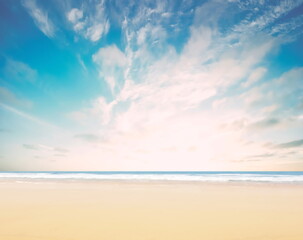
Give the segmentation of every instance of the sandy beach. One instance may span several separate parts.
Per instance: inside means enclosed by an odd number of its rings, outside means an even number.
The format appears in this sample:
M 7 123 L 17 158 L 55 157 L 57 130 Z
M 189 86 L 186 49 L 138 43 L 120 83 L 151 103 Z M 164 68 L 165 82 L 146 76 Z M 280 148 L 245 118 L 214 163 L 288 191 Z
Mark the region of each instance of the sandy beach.
M 74 182 L 64 181 L 35 181 L 19 182 L 7 180 L 0 182 L 0 239 L 9 240 L 95 240 L 99 239 L 112 240 L 170 240 L 223 240 L 261 240 L 276 239 L 299 240 L 303 239 L 303 185 L 286 184 L 240 183 L 210 183 L 154 182 L 117 181 L 78 181 Z

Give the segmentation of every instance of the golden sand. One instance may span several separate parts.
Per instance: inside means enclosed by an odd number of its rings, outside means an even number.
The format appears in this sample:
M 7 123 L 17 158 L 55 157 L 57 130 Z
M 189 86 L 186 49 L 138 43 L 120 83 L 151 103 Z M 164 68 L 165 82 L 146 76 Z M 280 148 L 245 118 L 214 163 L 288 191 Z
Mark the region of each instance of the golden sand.
M 0 182 L 0 239 L 7 240 L 121 240 L 248 240 L 303 240 L 303 185 L 257 184 L 213 184 L 199 183 L 155 182 L 138 183 L 134 182 L 44 182 L 15 183 L 11 182 Z

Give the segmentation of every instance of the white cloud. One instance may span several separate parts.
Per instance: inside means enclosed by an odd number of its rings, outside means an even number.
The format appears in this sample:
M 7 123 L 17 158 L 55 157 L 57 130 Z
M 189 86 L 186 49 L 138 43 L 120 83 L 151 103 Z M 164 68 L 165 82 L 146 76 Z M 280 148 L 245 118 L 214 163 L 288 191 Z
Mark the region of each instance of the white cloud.
M 102 48 L 99 49 L 98 52 L 93 55 L 93 60 L 99 67 L 99 72 L 101 77 L 103 77 L 110 87 L 111 91 L 114 93 L 115 88 L 117 84 L 116 80 L 116 77 L 123 77 L 123 68 L 126 67 L 128 61 L 125 55 L 122 51 L 118 49 L 116 45 L 113 45 Z
M 223 8 L 207 21 L 198 22 L 197 18 L 189 30 L 190 34 L 183 48 L 178 51 L 166 41 L 169 36 L 161 24 L 161 20 L 152 17 L 155 12 L 146 7 L 139 7 L 138 13 L 131 19 L 126 13 L 122 26 L 127 46 L 123 52 L 113 45 L 99 49 L 93 56 L 93 60 L 97 65 L 101 75 L 109 84 L 114 94 L 107 98 L 97 98 L 86 108 L 72 114 L 86 124 L 95 126 L 86 128 L 96 129 L 97 136 L 105 136 L 104 141 L 94 141 L 94 157 L 102 156 L 107 159 L 102 162 L 107 166 L 119 166 L 125 170 L 168 169 L 183 170 L 204 170 L 233 169 L 235 162 L 239 163 L 236 169 L 256 169 L 260 166 L 274 166 L 275 159 L 285 153 L 279 152 L 275 156 L 265 143 L 274 141 L 277 135 L 287 138 L 286 130 L 291 126 L 292 133 L 301 129 L 298 122 L 302 113 L 285 114 L 297 120 L 283 118 L 284 111 L 295 111 L 289 109 L 298 106 L 286 107 L 287 98 L 299 103 L 300 88 L 296 90 L 295 98 L 290 96 L 299 84 L 302 69 L 293 69 L 276 79 L 267 79 L 263 82 L 267 69 L 262 64 L 269 53 L 284 42 L 282 40 L 259 30 L 267 27 L 278 17 L 286 13 L 292 7 L 280 9 L 274 16 L 265 17 L 264 24 L 259 20 L 252 24 L 248 21 L 243 21 L 227 31 L 220 32 L 216 22 L 224 12 Z M 150 45 L 158 39 L 162 39 L 158 49 L 163 49 L 159 55 Z M 168 11 L 164 6 L 159 12 Z M 262 163 L 258 160 L 263 156 Z
M 186 57 L 195 59 L 203 57 L 208 54 L 207 53 L 208 47 L 210 46 L 212 39 L 212 32 L 210 28 L 203 26 L 199 26 L 201 27 L 192 27 L 191 30 L 191 36 L 184 48 L 184 53 Z
M 104 96 L 98 96 L 79 109 L 67 115 L 80 123 L 69 136 L 60 136 L 59 140 L 71 150 L 69 159 L 64 159 L 57 167 L 73 170 L 202 170 L 268 169 L 303 158 L 302 151 L 297 147 L 294 154 L 297 157 L 292 157 L 288 146 L 301 146 L 302 140 L 302 68 L 291 69 L 275 79 L 269 79 L 270 63 L 266 61 L 267 54 L 278 48 L 285 41 L 284 34 L 300 26 L 300 18 L 289 25 L 278 24 L 276 20 L 285 15 L 302 1 L 281 1 L 263 5 L 258 9 L 254 8 L 259 1 L 211 1 L 199 8 L 185 12 L 181 9 L 175 14 L 168 3 L 164 1 L 157 1 L 153 8 L 145 1 L 139 1 L 134 9 L 123 5 L 117 17 L 123 19 L 121 49 L 116 45 L 102 46 L 93 54 L 92 59 L 100 74 L 108 84 L 112 92 Z M 94 1 L 85 2 L 78 8 L 73 8 L 66 12 L 66 17 L 75 33 L 93 42 L 97 42 L 109 32 L 110 23 L 107 16 L 110 12 L 111 22 L 113 9 L 105 9 L 105 1 L 99 1 L 95 8 L 91 5 Z M 64 153 L 66 150 L 49 146 L 56 146 L 61 129 L 43 134 L 49 124 L 34 116 L 18 110 L 10 105 L 18 105 L 19 98 L 4 88 L 0 88 L 0 97 L 6 101 L 0 104 L 1 108 L 20 116 L 22 121 L 28 119 L 36 126 L 30 131 L 37 131 L 37 138 L 47 136 L 46 141 L 22 141 L 20 145 L 27 142 L 45 144 L 25 144 L 25 148 L 38 149 L 51 159 L 49 152 Z M 35 74 L 28 65 L 16 64 L 8 72 L 17 73 L 27 81 L 33 81 Z M 231 6 L 243 5 L 246 14 L 240 23 L 236 23 L 234 27 L 223 29 L 236 19 L 230 17 Z M 177 28 L 183 29 L 180 33 L 187 39 L 181 45 L 175 30 L 169 29 L 173 22 Z M 185 29 L 180 27 L 181 21 L 191 19 L 193 13 L 193 25 Z M 86 66 L 81 57 L 77 55 L 79 63 L 85 71 Z M 23 153 L 36 152 L 17 149 L 23 159 Z M 181 3 L 192 9 L 190 0 Z M 227 22 L 219 26 L 218 21 L 226 18 Z M 177 18 L 188 14 L 186 19 Z
M 83 18 L 83 11 L 79 9 L 75 8 L 71 9 L 67 14 L 67 18 L 70 22 L 75 24 L 76 23 Z
M 100 1 L 96 6 L 88 5 L 82 6 L 83 9 L 73 8 L 66 12 L 66 16 L 68 20 L 73 26 L 74 31 L 93 42 L 97 42 L 99 40 L 108 33 L 110 26 L 109 20 L 107 18 L 105 9 L 104 5 L 104 1 Z
M 103 124 L 107 124 L 106 133 L 107 141 L 99 143 L 100 147 L 105 147 L 130 158 L 138 164 L 139 159 L 145 159 L 150 168 L 160 164 L 157 159 L 166 159 L 168 165 L 174 162 L 176 169 L 183 169 L 187 166 L 208 169 L 212 169 L 216 166 L 227 164 L 234 159 L 241 159 L 248 155 L 246 151 L 257 153 L 263 151 L 258 144 L 246 147 L 244 143 L 243 128 L 250 124 L 244 120 L 249 115 L 244 110 L 236 109 L 232 111 L 220 113 L 200 109 L 202 104 L 211 98 L 219 95 L 223 91 L 250 74 L 257 64 L 263 59 L 276 42 L 270 40 L 262 44 L 256 42 L 243 43 L 236 48 L 220 50 L 221 45 L 225 45 L 217 36 L 213 40 L 212 31 L 205 27 L 192 27 L 190 38 L 179 56 L 174 49 L 168 46 L 166 52 L 162 58 L 155 60 L 151 57 L 146 49 L 140 48 L 135 51 L 130 49 L 124 54 L 115 45 L 100 49 L 92 58 L 99 65 L 102 73 L 106 72 L 114 66 L 124 68 L 125 83 L 116 96 L 114 101 L 110 102 L 96 100 L 90 109 L 81 111 L 90 119 L 102 116 L 104 120 Z M 149 62 L 148 67 L 139 73 L 139 81 L 135 81 L 130 74 L 142 56 L 144 61 Z M 225 100 L 213 105 L 221 105 L 229 101 Z M 225 123 L 233 127 L 222 128 Z M 164 162 L 160 167 L 167 168 Z M 191 162 L 184 162 L 184 158 Z M 136 166 L 145 167 L 140 164 Z M 140 45 L 144 44 L 143 39 Z M 210 63 L 205 63 L 211 59 Z
M 119 49 L 118 49 L 116 45 L 110 45 L 110 46 L 102 48 L 99 49 L 98 52 L 93 55 L 93 61 L 100 65 L 102 65 L 106 67 L 110 67 L 117 66 L 122 67 L 126 65 L 127 64 L 127 60 L 126 57 L 123 52 Z
M 138 45 L 142 45 L 147 42 L 152 45 L 155 44 L 157 44 L 166 40 L 167 34 L 164 28 L 159 25 L 152 25 L 149 23 L 147 24 L 138 30 L 137 37 L 137 41 Z
M 104 23 L 106 24 L 95 24 L 87 29 L 87 31 L 85 35 L 88 38 L 92 41 L 94 42 L 99 40 L 100 39 L 102 35 L 107 33 L 109 28 L 109 23 L 107 22 Z
M 110 121 L 112 117 L 112 110 L 116 103 L 117 102 L 113 101 L 109 103 L 106 101 L 104 97 L 98 97 L 97 99 L 93 100 L 89 106 L 78 111 L 75 111 L 68 114 L 69 118 L 74 120 L 81 124 L 88 125 L 92 125 L 94 129 L 95 128 L 99 126 L 107 125 Z
M 23 0 L 23 6 L 26 8 L 33 19 L 37 27 L 48 37 L 54 37 L 55 33 L 55 27 L 52 22 L 48 17 L 48 14 L 37 6 L 35 0 Z

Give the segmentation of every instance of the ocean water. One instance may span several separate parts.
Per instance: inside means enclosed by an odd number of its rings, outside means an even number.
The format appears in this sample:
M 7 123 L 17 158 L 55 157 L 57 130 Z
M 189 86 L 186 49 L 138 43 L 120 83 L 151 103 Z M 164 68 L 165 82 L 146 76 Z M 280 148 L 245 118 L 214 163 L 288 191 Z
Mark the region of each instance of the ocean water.
M 256 172 L 0 172 L 0 181 L 5 179 L 24 180 L 36 179 L 40 180 L 102 180 L 149 181 L 181 181 L 188 182 L 186 181 L 205 182 L 246 182 L 291 183 L 296 183 L 303 184 L 303 172 L 261 172 Z

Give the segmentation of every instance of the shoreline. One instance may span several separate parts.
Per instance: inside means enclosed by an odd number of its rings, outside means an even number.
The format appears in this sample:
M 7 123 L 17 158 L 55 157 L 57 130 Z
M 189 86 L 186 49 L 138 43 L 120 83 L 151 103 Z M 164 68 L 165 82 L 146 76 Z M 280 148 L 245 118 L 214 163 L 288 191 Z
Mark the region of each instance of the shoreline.
M 274 186 L 278 186 L 277 187 L 281 186 L 290 187 L 295 186 L 303 188 L 303 182 L 280 182 L 258 181 L 204 181 L 182 180 L 149 180 L 143 179 L 145 180 L 139 179 L 46 179 L 12 178 L 0 179 L 0 185 L 11 184 L 46 184 L 44 183 L 51 184 L 112 184 L 110 183 L 117 184 L 128 184 L 165 185 L 190 185 L 213 186 L 222 186 L 220 185 L 229 186 Z

